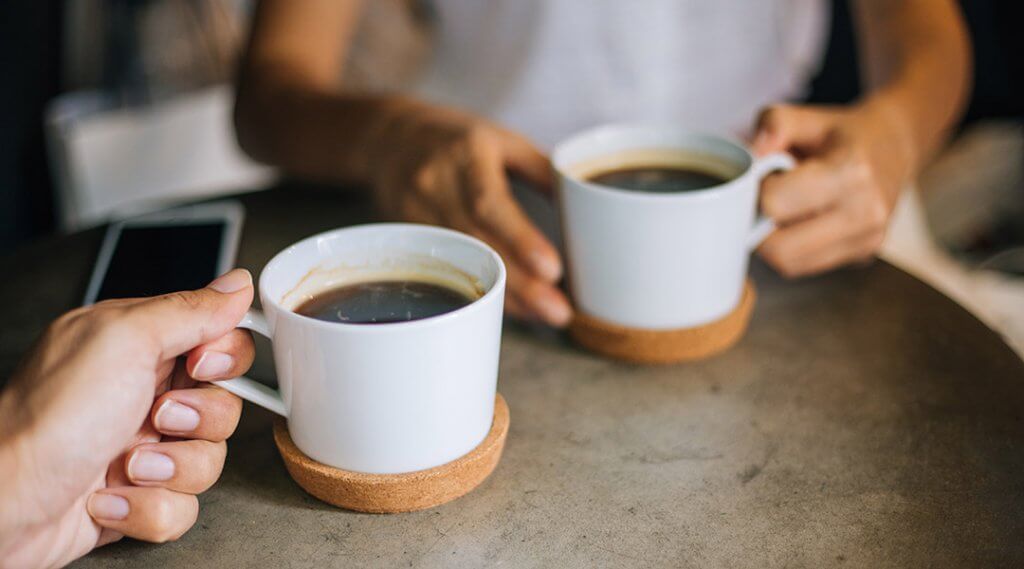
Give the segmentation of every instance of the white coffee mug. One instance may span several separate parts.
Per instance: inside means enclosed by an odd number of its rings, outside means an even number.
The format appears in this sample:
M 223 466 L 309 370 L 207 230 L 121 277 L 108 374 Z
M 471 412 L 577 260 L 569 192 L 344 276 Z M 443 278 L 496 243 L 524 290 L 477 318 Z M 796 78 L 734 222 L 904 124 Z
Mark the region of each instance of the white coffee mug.
M 570 289 L 576 308 L 587 314 L 621 326 L 651 330 L 687 328 L 714 321 L 730 313 L 741 299 L 750 253 L 775 227 L 769 218 L 756 219 L 759 188 L 763 178 L 773 171 L 791 169 L 795 163 L 788 154 L 775 154 L 757 159 L 742 145 L 717 136 L 695 133 L 665 125 L 620 124 L 599 127 L 574 136 L 555 147 L 552 159 L 559 178 L 559 194 Z M 711 164 L 728 182 L 706 189 L 673 193 L 647 193 L 617 189 L 584 181 L 587 172 L 644 164 L 678 163 L 685 155 L 706 169 Z
M 221 381 L 217 385 L 287 418 L 290 435 L 299 449 L 321 463 L 360 473 L 404 473 L 438 466 L 467 454 L 485 439 L 493 419 L 498 367 L 506 268 L 499 257 L 489 246 L 467 235 L 441 228 L 409 224 L 373 224 L 334 230 L 302 240 L 276 255 L 264 268 L 258 283 L 263 312 L 251 310 L 239 325 L 264 335 L 272 341 L 279 392 L 245 377 Z M 450 313 L 413 321 L 380 324 L 328 323 L 298 314 L 293 309 L 315 293 L 349 283 L 397 277 L 434 281 L 458 289 L 478 290 L 479 299 Z

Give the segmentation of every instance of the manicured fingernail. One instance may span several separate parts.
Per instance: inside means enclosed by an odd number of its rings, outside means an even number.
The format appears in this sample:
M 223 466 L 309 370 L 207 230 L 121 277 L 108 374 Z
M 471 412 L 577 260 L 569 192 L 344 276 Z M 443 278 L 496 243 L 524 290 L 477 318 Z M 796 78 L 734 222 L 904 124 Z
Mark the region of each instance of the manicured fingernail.
M 133 454 L 129 461 L 127 468 L 128 474 L 131 479 L 141 481 L 165 481 L 170 479 L 174 476 L 175 470 L 175 464 L 171 458 L 161 453 L 146 451 L 140 451 Z
M 208 287 L 225 294 L 233 293 L 252 285 L 252 278 L 250 273 L 244 269 L 235 269 L 217 278 Z
M 158 410 L 154 418 L 154 424 L 157 430 L 164 432 L 187 432 L 195 430 L 198 426 L 200 421 L 200 417 L 197 411 L 187 406 L 171 400 L 166 400 Z
M 571 308 L 566 304 L 553 299 L 542 297 L 539 301 L 539 307 L 545 321 L 554 326 L 561 327 L 567 325 L 571 319 L 572 315 Z
M 561 276 L 561 265 L 556 258 L 549 255 L 545 255 L 540 252 L 533 252 L 531 255 L 531 261 L 535 270 L 542 279 L 549 282 L 556 282 Z
M 100 520 L 124 520 L 128 515 L 130 511 L 129 503 L 124 497 L 108 494 L 103 494 L 97 493 L 90 496 L 87 505 L 87 509 L 91 517 Z
M 213 351 L 207 351 L 200 358 L 192 371 L 192 378 L 199 380 L 205 380 L 219 378 L 223 376 L 232 369 L 235 359 L 230 355 L 225 353 Z

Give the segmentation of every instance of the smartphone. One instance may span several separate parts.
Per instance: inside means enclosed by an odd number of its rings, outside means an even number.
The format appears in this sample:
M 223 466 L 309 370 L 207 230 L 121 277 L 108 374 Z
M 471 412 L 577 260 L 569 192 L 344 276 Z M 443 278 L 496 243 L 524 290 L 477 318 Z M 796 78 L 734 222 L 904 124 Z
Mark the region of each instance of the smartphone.
M 218 276 L 231 269 L 235 261 L 244 213 L 243 207 L 237 201 L 220 201 L 160 211 L 113 223 L 107 230 L 84 300 L 86 306 L 106 299 L 151 296 L 177 291 L 202 288 Z

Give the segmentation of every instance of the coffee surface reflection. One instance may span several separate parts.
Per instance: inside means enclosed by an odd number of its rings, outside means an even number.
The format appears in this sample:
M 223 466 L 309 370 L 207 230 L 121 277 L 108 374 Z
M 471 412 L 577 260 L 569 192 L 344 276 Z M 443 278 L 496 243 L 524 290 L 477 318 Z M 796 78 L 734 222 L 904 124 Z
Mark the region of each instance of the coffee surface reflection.
M 728 178 L 694 167 L 654 165 L 650 166 L 634 166 L 610 170 L 589 175 L 585 180 L 591 183 L 631 191 L 651 193 L 674 193 L 696 191 L 714 187 L 729 181 Z
M 418 320 L 451 312 L 472 303 L 475 299 L 469 297 L 457 290 L 433 283 L 411 280 L 395 280 L 391 281 L 373 281 L 350 284 L 326 290 L 305 301 L 295 309 L 296 313 L 323 321 L 360 324 L 382 324 Z

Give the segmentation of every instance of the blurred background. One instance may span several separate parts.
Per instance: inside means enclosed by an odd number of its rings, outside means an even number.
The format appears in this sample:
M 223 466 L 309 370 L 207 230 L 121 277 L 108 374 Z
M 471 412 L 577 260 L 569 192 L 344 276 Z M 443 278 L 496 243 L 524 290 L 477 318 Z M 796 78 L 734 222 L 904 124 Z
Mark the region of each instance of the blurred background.
M 0 255 L 52 234 L 99 225 L 109 219 L 180 201 L 272 187 L 278 174 L 247 159 L 238 149 L 231 124 L 233 71 L 246 37 L 253 0 L 38 0 L 4 2 L 0 7 L 0 71 Z M 948 293 L 1024 348 L 1024 37 L 1024 5 L 1018 0 L 960 0 L 974 41 L 975 80 L 970 106 L 952 141 L 921 174 L 915 192 L 901 205 L 882 255 Z M 414 73 L 413 64 L 386 48 L 413 25 L 430 25 L 429 0 L 374 0 L 366 12 L 346 74 L 372 85 L 384 65 Z M 806 99 L 812 102 L 839 103 L 856 99 L 860 90 L 852 25 L 847 0 L 833 0 L 828 53 Z M 361 59 L 358 41 L 374 44 L 375 59 Z

